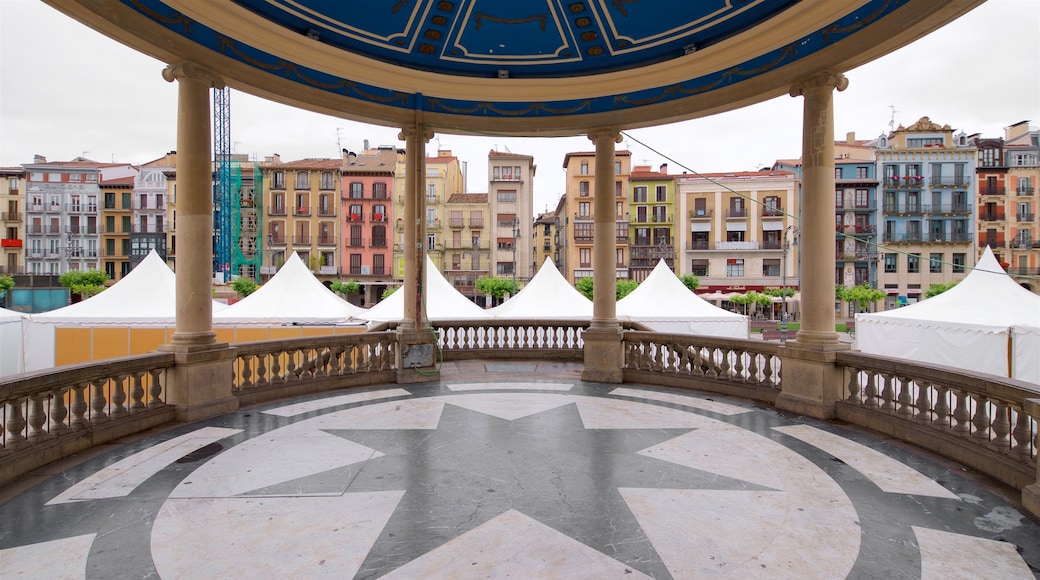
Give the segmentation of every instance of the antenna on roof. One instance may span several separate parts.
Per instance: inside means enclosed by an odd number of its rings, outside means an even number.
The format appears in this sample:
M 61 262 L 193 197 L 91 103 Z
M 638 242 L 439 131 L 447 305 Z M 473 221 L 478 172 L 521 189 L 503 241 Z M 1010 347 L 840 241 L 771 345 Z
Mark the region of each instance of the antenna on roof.
M 894 131 L 895 121 L 895 114 L 901 111 L 897 111 L 893 105 L 888 106 L 891 110 L 890 120 L 889 124 L 890 132 Z
M 336 133 L 337 157 L 342 156 L 342 151 L 343 149 L 341 143 L 341 137 L 340 132 L 344 129 L 340 127 L 336 127 Z

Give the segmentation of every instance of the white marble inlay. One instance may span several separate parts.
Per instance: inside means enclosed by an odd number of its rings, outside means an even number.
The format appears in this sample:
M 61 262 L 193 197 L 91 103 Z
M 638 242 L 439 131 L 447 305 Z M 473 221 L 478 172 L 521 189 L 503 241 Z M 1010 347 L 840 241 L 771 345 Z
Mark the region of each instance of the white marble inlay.
M 419 578 L 550 578 L 643 579 L 647 576 L 515 510 L 510 510 L 380 578 L 390 580 L 410 580 Z
M 1033 579 L 1034 575 L 1011 543 L 973 537 L 916 526 L 911 526 L 918 541 L 921 557 L 921 580 L 942 580 L 953 578 Z
M 70 502 L 127 496 L 139 485 L 162 469 L 193 451 L 219 440 L 241 432 L 241 430 L 212 427 L 206 427 L 150 447 L 104 468 L 69 488 L 47 503 L 52 505 Z
M 787 449 L 755 433 L 708 419 L 712 424 L 641 451 L 640 454 L 659 459 L 776 489 L 785 490 L 786 481 L 799 475 L 790 471 L 789 462 L 767 461 L 752 458 L 768 453 L 773 454 L 789 452 Z
M 553 383 L 523 382 L 496 382 L 494 383 L 462 383 L 446 384 L 447 388 L 452 391 L 461 392 L 485 390 L 501 390 L 505 389 L 514 390 L 538 390 L 561 391 L 568 391 L 574 387 L 573 383 Z
M 884 454 L 850 440 L 814 427 L 805 425 L 782 426 L 774 429 L 812 445 L 836 457 L 858 471 L 885 492 L 928 496 L 952 499 L 958 499 L 957 495 L 916 470 Z
M 295 425 L 271 432 L 238 445 L 202 465 L 177 486 L 169 496 L 174 498 L 231 497 L 257 489 L 365 461 L 383 454 L 364 446 L 315 429 L 303 431 Z M 308 495 L 298 491 L 295 495 Z
M 629 401 L 580 396 L 575 398 L 583 424 L 586 429 L 644 429 L 667 428 L 698 428 L 714 423 L 714 420 L 687 412 L 650 404 Z
M 629 388 L 619 388 L 614 390 L 610 394 L 615 395 L 653 400 L 692 407 L 728 416 L 751 412 L 755 409 L 746 408 L 735 405 L 708 400 L 692 396 Z
M 408 396 L 412 394 L 403 389 L 389 389 L 372 392 L 358 393 L 314 400 L 296 404 L 288 405 L 264 411 L 267 414 L 285 417 L 290 417 L 322 409 L 360 402 L 369 401 L 393 397 Z
M 96 534 L 83 535 L 12 548 L 0 550 L 0 577 L 5 580 L 16 579 L 81 580 L 86 578 L 86 566 L 90 550 Z
M 163 505 L 154 523 L 151 540 L 151 550 L 157 572 L 164 578 L 351 578 L 355 574 L 402 497 L 404 491 L 348 493 L 340 497 L 275 498 L 229 498 L 205 500 L 169 500 Z
M 280 433 L 302 432 L 317 429 L 437 429 L 445 401 L 438 398 L 422 398 L 383 402 L 332 412 L 285 427 L 285 431 L 279 430 Z
M 461 396 L 434 397 L 437 400 L 452 404 L 472 411 L 486 414 L 507 420 L 513 420 L 539 413 L 575 402 L 574 398 L 562 395 L 551 394 L 543 395 L 535 395 L 523 393 L 496 393 L 494 394 L 476 394 Z

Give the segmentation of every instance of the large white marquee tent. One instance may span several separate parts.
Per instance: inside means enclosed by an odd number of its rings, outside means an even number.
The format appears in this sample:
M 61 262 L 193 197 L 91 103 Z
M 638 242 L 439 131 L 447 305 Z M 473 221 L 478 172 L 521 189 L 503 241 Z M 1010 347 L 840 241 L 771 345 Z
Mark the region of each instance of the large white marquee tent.
M 23 326 L 28 324 L 28 316 L 16 311 L 0 308 L 0 376 L 19 373 L 24 371 Z
M 484 320 L 490 318 L 489 311 L 482 309 L 457 290 L 445 279 L 428 255 L 426 261 L 426 274 L 424 287 L 426 295 L 426 315 L 429 320 Z M 404 292 L 399 289 L 377 304 L 353 316 L 353 318 L 373 323 L 399 321 L 404 318 Z
M 987 247 L 975 268 L 956 286 L 939 295 L 909 306 L 879 313 L 857 314 L 856 340 L 858 348 L 864 352 L 965 369 L 1024 380 L 1040 385 L 1040 297 L 1021 287 L 1006 274 Z
M 494 318 L 512 319 L 584 320 L 591 320 L 593 313 L 593 303 L 570 284 L 559 271 L 551 259 L 547 257 L 536 274 L 517 294 L 500 305 L 489 310 Z
M 642 323 L 658 332 L 694 334 L 743 339 L 749 339 L 749 322 L 746 316 L 734 313 L 715 306 L 690 291 L 662 260 L 639 286 L 628 295 L 617 302 L 616 310 L 617 318 Z

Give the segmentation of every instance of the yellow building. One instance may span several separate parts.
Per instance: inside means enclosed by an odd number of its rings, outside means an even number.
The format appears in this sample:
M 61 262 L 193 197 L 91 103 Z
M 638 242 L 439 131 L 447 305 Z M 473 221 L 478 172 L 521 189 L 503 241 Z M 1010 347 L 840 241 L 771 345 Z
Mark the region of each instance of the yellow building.
M 426 239 L 419 243 L 424 243 L 430 259 L 436 264 L 443 264 L 445 241 L 447 235 L 445 207 L 447 201 L 453 194 L 464 193 L 464 181 L 459 160 L 450 150 L 439 150 L 436 157 L 425 158 L 424 199 L 424 210 L 419 217 L 425 224 Z M 404 213 L 405 195 L 394 195 L 394 212 L 395 220 L 394 233 L 395 239 L 393 257 L 394 268 L 393 275 L 396 280 L 404 280 L 404 255 L 403 246 L 404 226 L 403 219 Z M 394 188 L 395 192 L 407 191 L 405 187 L 405 165 L 403 157 L 398 163 L 395 175 Z
M 2 229 L 0 237 L 0 274 L 10 275 L 24 273 L 25 198 L 22 187 L 24 180 L 24 169 L 18 168 L 0 168 L 0 223 Z
M 563 264 L 558 266 L 565 277 L 574 285 L 583 277 L 593 277 L 593 240 L 594 220 L 593 207 L 595 176 L 595 152 L 573 152 L 566 154 L 563 165 L 567 175 L 564 211 L 560 218 L 563 222 L 565 238 L 561 252 Z M 629 190 L 630 152 L 625 150 L 615 152 L 615 211 L 616 227 L 615 246 L 616 279 L 629 279 L 628 248 L 629 222 L 627 194 Z

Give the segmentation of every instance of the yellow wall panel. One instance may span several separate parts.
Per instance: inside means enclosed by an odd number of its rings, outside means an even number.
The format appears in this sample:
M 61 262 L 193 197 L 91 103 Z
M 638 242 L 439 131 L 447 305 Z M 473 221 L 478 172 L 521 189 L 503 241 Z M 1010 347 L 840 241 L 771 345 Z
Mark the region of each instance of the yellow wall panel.
M 166 343 L 166 330 L 163 328 L 140 328 L 130 327 L 130 355 L 144 354 L 153 352 L 157 350 L 158 346 Z
M 266 327 L 239 327 L 235 329 L 234 343 L 242 343 L 266 340 L 268 337 L 268 332 Z
M 232 343 L 236 342 L 235 337 L 235 328 L 213 328 L 216 335 L 216 342 L 223 343 Z
M 92 360 L 100 360 L 112 358 L 125 357 L 129 355 L 129 327 L 93 327 L 93 356 Z
M 69 328 L 57 327 L 55 331 L 55 366 L 91 362 L 91 328 Z

